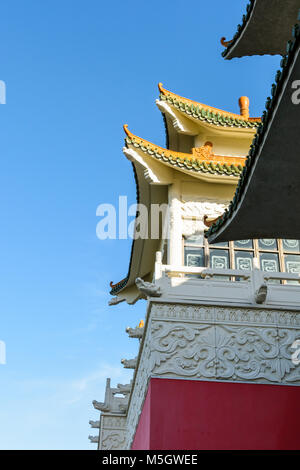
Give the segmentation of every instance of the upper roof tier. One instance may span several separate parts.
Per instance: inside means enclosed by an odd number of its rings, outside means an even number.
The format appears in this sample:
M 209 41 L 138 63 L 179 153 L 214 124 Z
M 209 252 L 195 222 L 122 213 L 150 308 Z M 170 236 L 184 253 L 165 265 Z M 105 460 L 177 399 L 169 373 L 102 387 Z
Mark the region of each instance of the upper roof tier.
M 261 118 L 249 118 L 249 101 L 247 97 L 240 98 L 240 115 L 228 112 L 181 97 L 166 90 L 159 83 L 160 99 L 157 104 L 164 114 L 168 135 L 167 148 L 163 148 L 135 135 L 124 124 L 124 130 L 126 134 L 124 154 L 132 164 L 134 171 L 137 190 L 137 202 L 149 208 L 152 203 L 167 204 L 168 198 L 168 189 L 175 179 L 181 179 L 190 183 L 195 183 L 192 191 L 201 191 L 199 180 L 203 183 L 202 187 L 208 191 L 208 185 L 217 184 L 219 193 L 232 194 L 245 165 L 245 159 L 254 135 L 260 125 Z M 145 240 L 139 237 L 134 237 L 127 276 L 117 283 L 111 283 L 111 294 L 118 296 L 112 301 L 112 305 L 126 299 L 127 303 L 133 303 L 139 298 L 140 294 L 135 284 L 135 278 L 140 277 L 147 281 L 151 281 L 154 264 L 154 255 L 159 247 L 159 240 L 149 237 Z
M 123 125 L 126 134 L 125 145 L 123 152 L 133 165 L 137 189 L 137 202 L 148 207 L 152 203 L 167 203 L 167 194 L 164 189 L 174 182 L 174 172 L 181 172 L 189 175 L 188 182 L 193 180 L 198 184 L 199 180 L 211 183 L 235 187 L 245 164 L 245 157 L 217 155 L 213 153 L 213 144 L 207 140 L 202 146 L 192 148 L 190 153 L 179 152 L 163 148 L 137 136 L 130 132 L 127 125 Z M 136 277 L 144 277 L 152 272 L 154 264 L 154 255 L 157 250 L 157 240 L 149 238 L 145 240 L 138 237 L 133 241 L 127 277 L 116 283 L 111 283 L 111 295 L 117 295 L 120 301 L 126 298 L 129 303 L 135 302 L 139 295 L 135 282 Z
M 225 59 L 230 59 L 238 57 L 269 54 L 270 55 L 280 54 L 282 55 L 286 53 L 286 44 L 288 40 L 292 39 L 292 28 L 297 22 L 297 17 L 300 6 L 300 0 L 250 0 L 246 9 L 246 14 L 243 15 L 242 24 L 238 25 L 236 33 L 231 41 L 226 41 L 224 37 L 221 39 L 221 43 L 226 47 L 222 54 Z
M 217 126 L 229 127 L 248 128 L 256 128 L 260 125 L 261 119 L 260 117 L 249 117 L 249 101 L 247 97 L 242 97 L 239 99 L 240 111 L 240 115 L 213 107 L 182 97 L 164 88 L 160 82 L 158 86 L 160 93 L 160 100 L 165 101 L 172 106 L 189 117 Z

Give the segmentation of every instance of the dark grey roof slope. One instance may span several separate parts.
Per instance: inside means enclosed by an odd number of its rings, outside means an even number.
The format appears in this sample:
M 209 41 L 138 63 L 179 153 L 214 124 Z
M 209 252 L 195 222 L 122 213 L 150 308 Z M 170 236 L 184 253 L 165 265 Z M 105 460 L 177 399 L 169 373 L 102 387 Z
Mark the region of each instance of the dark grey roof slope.
M 246 15 L 243 15 L 242 24 L 238 25 L 236 33 L 232 41 L 227 42 L 228 46 L 221 55 L 227 59 L 231 59 L 237 57 L 268 54 L 272 55 L 277 54 L 284 54 L 287 41 L 291 39 L 291 30 L 294 24 L 297 22 L 300 5 L 300 0 L 251 0 L 247 7 Z
M 246 165 L 239 181 L 234 198 L 226 212 L 210 228 L 206 235 L 211 243 L 215 242 L 253 238 L 281 238 L 300 239 L 300 89 L 300 29 L 298 25 L 294 29 L 294 39 L 288 43 L 288 53 L 281 61 L 282 70 L 277 72 L 275 82 L 272 87 L 272 98 L 267 98 L 266 107 L 262 119 L 263 125 L 258 129 L 246 161 Z

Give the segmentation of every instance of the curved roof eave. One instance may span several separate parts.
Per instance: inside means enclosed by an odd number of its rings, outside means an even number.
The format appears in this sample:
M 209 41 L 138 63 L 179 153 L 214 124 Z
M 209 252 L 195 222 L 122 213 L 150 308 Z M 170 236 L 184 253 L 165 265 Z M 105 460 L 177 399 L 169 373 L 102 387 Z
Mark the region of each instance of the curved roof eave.
M 282 0 L 250 0 L 242 19 L 242 24 L 238 25 L 236 33 L 231 41 L 226 41 L 224 37 L 221 39 L 221 43 L 227 48 L 221 53 L 225 59 L 229 59 L 255 55 L 275 55 L 277 54 L 284 55 L 286 51 L 285 49 L 287 41 L 292 39 L 292 27 L 297 21 L 298 12 L 300 7 L 300 0 L 285 0 L 283 3 Z
M 160 100 L 164 101 L 174 108 L 188 117 L 207 124 L 214 127 L 232 128 L 233 127 L 242 129 L 247 128 L 254 129 L 258 128 L 261 122 L 261 117 L 246 117 L 242 115 L 223 110 L 198 102 L 183 97 L 163 88 L 162 84 L 160 82 L 158 86 L 160 93 Z

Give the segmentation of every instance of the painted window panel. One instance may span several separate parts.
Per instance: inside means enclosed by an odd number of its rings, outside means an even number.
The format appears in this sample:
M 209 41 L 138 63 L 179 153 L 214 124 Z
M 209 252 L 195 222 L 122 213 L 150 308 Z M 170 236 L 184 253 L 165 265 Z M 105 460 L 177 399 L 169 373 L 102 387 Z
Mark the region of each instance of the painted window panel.
M 300 256 L 298 255 L 285 255 L 285 263 L 286 271 L 290 273 L 297 274 L 299 273 L 300 275 Z
M 229 255 L 229 251 L 227 250 L 215 249 L 210 248 L 210 267 L 214 269 L 228 269 L 230 268 Z M 216 275 L 214 275 L 213 278 L 216 279 L 223 281 L 229 281 L 231 277 Z
M 210 267 L 214 269 L 229 269 L 230 265 L 229 264 L 229 252 L 226 250 L 214 249 L 210 249 Z
M 263 271 L 270 272 L 277 272 L 280 270 L 279 267 L 279 262 L 278 255 L 274 253 L 260 253 L 260 260 L 261 268 Z
M 253 249 L 253 240 L 249 239 L 245 240 L 242 240 L 234 241 L 234 247 L 236 248 L 249 249 Z
M 247 271 L 252 270 L 253 266 L 253 254 L 252 252 L 240 251 L 235 251 L 235 268 L 238 270 L 245 270 Z
M 300 274 L 300 256 L 298 255 L 285 255 L 284 258 L 285 264 L 285 268 L 288 273 L 296 274 Z M 287 281 L 288 284 L 293 284 L 298 285 L 300 284 L 296 281 Z
M 280 271 L 279 262 L 279 258 L 277 254 L 273 253 L 260 253 L 260 260 L 261 268 L 262 270 L 270 273 L 273 272 L 278 272 Z M 270 283 L 279 284 L 280 284 L 280 280 L 273 280 L 275 279 L 267 281 Z
M 284 251 L 295 252 L 300 252 L 300 240 L 283 239 L 282 242 L 283 249 Z
M 185 253 L 184 251 L 185 259 L 185 264 L 186 266 L 195 267 L 204 267 L 205 265 L 204 249 L 203 248 L 199 248 L 185 247 Z
M 259 249 L 266 250 L 277 250 L 277 240 L 275 239 L 258 239 Z
M 185 237 L 185 243 L 190 245 L 193 244 L 201 246 L 205 245 L 204 244 L 204 237 L 203 233 L 197 233 L 190 236 Z

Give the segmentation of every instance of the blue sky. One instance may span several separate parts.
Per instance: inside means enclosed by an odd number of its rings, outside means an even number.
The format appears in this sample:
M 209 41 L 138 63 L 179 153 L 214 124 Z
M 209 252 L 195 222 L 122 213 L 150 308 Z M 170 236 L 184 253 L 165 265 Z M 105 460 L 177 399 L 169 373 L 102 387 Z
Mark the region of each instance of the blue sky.
M 106 376 L 111 376 L 113 385 L 128 382 L 132 374 L 121 367 L 120 359 L 134 357 L 137 350 L 137 340 L 129 340 L 124 331 L 126 326 L 135 326 L 145 314 L 145 301 L 140 301 L 134 306 L 121 305 L 108 307 L 110 281 L 118 281 L 127 274 L 131 244 L 130 240 L 98 240 L 96 236 L 96 207 L 102 203 L 117 203 L 119 195 L 128 195 L 130 205 L 135 202 L 135 184 L 131 166 L 122 153 L 124 134 L 121 126 L 126 122 L 134 133 L 163 146 L 165 142 L 163 120 L 154 102 L 158 95 L 157 84 L 160 80 L 167 89 L 207 104 L 238 113 L 238 97 L 249 95 L 251 116 L 261 116 L 280 57 L 255 57 L 225 61 L 221 56 L 220 36 L 230 39 L 242 17 L 247 2 L 201 2 L 197 0 L 150 1 L 55 0 L 33 1 L 12 0 L 2 4 L 0 36 L 1 52 L 0 78 L 7 85 L 7 105 L 0 105 L 1 140 L 0 202 L 1 207 L 0 252 L 0 340 L 5 341 L 7 349 L 7 365 L 0 365 L 0 449 L 95 449 L 86 437 L 96 431 L 89 428 L 88 419 L 98 419 L 91 403 L 92 399 L 103 400 Z

